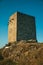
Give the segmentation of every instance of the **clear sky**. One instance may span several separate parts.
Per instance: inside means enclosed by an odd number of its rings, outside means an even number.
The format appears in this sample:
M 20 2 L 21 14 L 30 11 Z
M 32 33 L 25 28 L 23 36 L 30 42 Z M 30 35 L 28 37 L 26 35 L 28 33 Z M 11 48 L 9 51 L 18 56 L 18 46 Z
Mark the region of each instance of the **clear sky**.
M 18 11 L 29 15 L 35 16 L 36 20 L 35 19 L 36 23 L 35 21 L 36 25 L 36 33 L 38 42 L 43 42 L 43 0 L 0 0 L 0 47 L 3 47 L 7 42 L 8 44 L 8 21 L 10 16 L 14 13 Z

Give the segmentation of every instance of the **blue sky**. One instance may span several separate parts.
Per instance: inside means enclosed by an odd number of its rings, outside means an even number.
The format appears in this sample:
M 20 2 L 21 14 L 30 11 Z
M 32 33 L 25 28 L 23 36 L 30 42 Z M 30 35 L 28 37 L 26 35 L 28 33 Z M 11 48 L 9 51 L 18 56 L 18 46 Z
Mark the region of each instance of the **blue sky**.
M 0 0 L 0 47 L 2 47 L 6 44 L 8 43 L 8 21 L 10 16 L 14 13 L 18 11 L 29 15 L 35 16 L 36 29 L 36 33 L 38 42 L 43 42 L 43 0 Z

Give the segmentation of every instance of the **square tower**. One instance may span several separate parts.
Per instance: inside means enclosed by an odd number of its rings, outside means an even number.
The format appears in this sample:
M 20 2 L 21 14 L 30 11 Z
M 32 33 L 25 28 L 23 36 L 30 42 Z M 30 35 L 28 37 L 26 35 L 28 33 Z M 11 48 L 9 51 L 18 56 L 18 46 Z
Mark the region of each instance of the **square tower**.
M 17 12 L 11 16 L 9 20 L 8 27 L 8 42 L 13 42 L 23 40 L 36 40 L 36 34 L 35 21 L 35 17 L 28 15 L 18 12 Z

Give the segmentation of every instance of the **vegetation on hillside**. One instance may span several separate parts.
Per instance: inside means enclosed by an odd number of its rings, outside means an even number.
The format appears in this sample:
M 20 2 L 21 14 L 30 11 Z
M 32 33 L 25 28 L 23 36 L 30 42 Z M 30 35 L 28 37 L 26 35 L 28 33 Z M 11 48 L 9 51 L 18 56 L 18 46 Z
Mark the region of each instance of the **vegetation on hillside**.
M 29 43 L 31 42 L 23 41 L 19 41 L 21 42 L 16 42 L 11 44 L 7 44 L 3 49 L 0 49 L 0 65 L 43 65 L 43 44 L 41 42 L 41 44 L 36 42 L 32 43 L 34 42 Z

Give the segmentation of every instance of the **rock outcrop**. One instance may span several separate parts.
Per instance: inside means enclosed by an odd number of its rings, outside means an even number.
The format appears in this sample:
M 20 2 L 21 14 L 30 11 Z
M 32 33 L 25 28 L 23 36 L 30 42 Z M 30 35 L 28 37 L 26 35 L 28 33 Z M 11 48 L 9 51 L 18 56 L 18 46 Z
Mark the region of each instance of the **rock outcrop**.
M 21 41 L 17 42 L 14 42 L 16 43 L 6 45 L 3 49 L 2 51 L 2 55 L 3 59 L 1 61 L 0 59 L 0 63 L 5 63 L 0 65 L 10 65 L 12 64 L 15 65 L 43 65 L 43 44 L 41 43 L 34 42 L 34 43 L 26 41 Z M 9 64 L 9 63 L 10 63 L 11 64 Z

